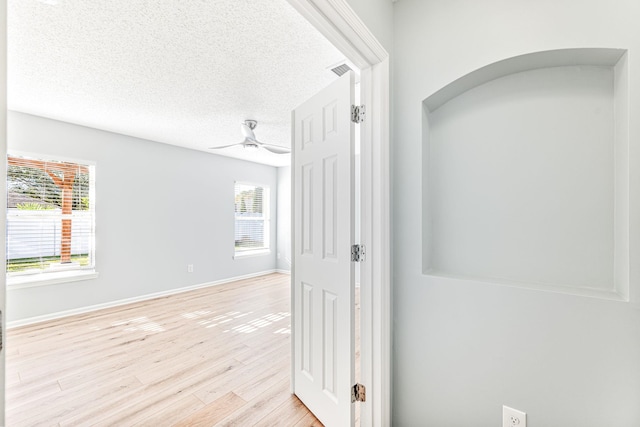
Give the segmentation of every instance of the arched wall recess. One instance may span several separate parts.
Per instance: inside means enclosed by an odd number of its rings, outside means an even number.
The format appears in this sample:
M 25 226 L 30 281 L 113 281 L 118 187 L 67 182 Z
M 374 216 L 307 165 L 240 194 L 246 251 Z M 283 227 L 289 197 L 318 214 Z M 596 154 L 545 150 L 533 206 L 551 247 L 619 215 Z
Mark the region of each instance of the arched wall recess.
M 626 301 L 629 295 L 629 190 L 628 85 L 626 49 L 590 48 L 546 51 L 517 56 L 485 66 L 458 79 L 426 98 L 423 103 L 423 272 L 429 275 L 469 278 L 495 283 Z
M 517 73 L 536 69 L 563 66 L 592 66 L 615 67 L 626 54 L 627 49 L 599 48 L 577 48 L 573 49 L 560 49 L 530 53 L 509 58 L 490 64 L 475 70 L 455 80 L 427 97 L 423 102 L 430 112 L 434 111 L 439 107 L 468 90 L 498 78 Z

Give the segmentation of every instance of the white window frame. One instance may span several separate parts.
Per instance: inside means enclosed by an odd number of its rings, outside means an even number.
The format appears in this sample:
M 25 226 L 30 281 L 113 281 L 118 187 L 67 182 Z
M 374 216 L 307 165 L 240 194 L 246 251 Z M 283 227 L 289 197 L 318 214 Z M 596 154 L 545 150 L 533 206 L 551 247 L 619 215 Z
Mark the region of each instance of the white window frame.
M 271 253 L 270 235 L 271 223 L 271 193 L 269 185 L 258 183 L 242 181 L 235 181 L 234 186 L 234 259 L 255 256 L 266 255 Z M 241 185 L 263 188 L 262 201 L 263 206 L 262 211 L 262 217 L 256 217 L 246 218 L 235 216 L 235 206 L 236 186 Z M 236 221 L 242 221 L 263 220 L 263 246 L 259 248 L 254 248 L 238 249 L 235 245 Z
M 91 169 L 89 191 L 89 209 L 92 213 L 91 231 L 91 236 L 89 241 L 91 264 L 87 266 L 66 270 L 62 268 L 56 271 L 51 271 L 6 273 L 6 284 L 8 288 L 14 289 L 25 288 L 64 283 L 87 280 L 97 278 L 99 275 L 95 268 L 96 262 L 96 252 L 95 241 L 96 237 L 95 216 L 95 188 L 96 162 L 45 153 L 38 153 L 12 150 L 8 150 L 6 157 L 13 156 L 45 161 L 74 163 L 92 168 Z M 8 210 L 5 206 L 5 218 L 7 218 Z

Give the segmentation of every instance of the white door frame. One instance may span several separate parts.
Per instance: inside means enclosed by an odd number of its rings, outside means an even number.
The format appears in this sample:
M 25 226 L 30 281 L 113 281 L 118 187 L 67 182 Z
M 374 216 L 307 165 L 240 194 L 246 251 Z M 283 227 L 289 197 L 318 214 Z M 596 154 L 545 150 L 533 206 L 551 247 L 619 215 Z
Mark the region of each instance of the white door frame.
M 361 103 L 366 106 L 366 118 L 361 126 L 361 242 L 366 248 L 366 261 L 361 264 L 361 382 L 367 388 L 367 401 L 361 404 L 361 426 L 391 426 L 391 309 L 390 266 L 389 125 L 390 121 L 389 88 L 390 71 L 388 54 L 348 4 L 346 0 L 287 0 L 291 4 L 357 67 L 361 70 Z

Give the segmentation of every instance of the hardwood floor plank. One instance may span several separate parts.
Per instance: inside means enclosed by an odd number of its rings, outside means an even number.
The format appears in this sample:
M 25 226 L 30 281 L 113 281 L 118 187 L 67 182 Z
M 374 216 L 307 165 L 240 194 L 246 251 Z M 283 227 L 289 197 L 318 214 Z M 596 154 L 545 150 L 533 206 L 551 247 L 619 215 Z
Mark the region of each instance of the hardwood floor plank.
M 290 376 L 288 369 L 290 365 L 288 357 L 284 357 L 277 360 L 266 360 L 261 364 L 262 370 L 242 385 L 234 388 L 234 392 L 244 399 L 250 401 L 254 399 L 259 395 L 267 391 L 273 383 L 277 383 L 284 379 L 288 380 Z
M 250 401 L 246 404 L 221 421 L 218 425 L 225 426 L 254 426 L 267 414 L 271 412 L 287 400 L 292 398 L 289 391 L 290 383 L 289 378 L 285 378 L 274 385 L 254 399 Z
M 144 385 L 138 390 L 120 395 L 108 402 L 107 406 L 93 407 L 83 411 L 77 411 L 74 416 L 63 419 L 61 425 L 75 425 L 86 422 L 91 421 L 92 425 L 115 426 L 135 424 L 159 410 L 164 410 L 177 402 L 185 395 L 192 394 L 192 390 L 210 382 L 215 382 L 218 377 L 239 368 L 242 364 L 234 360 L 220 362 L 215 366 L 205 369 L 197 369 L 192 366 L 185 368 L 180 367 L 165 377 L 151 384 Z
M 178 425 L 180 421 L 188 417 L 203 408 L 205 404 L 194 396 L 192 395 L 185 396 L 174 404 L 156 412 L 147 418 L 133 425 L 136 426 L 145 427 L 152 426 L 171 426 Z
M 52 423 L 57 423 L 68 415 L 94 405 L 97 401 L 114 398 L 124 392 L 136 392 L 142 386 L 134 376 L 115 380 L 107 384 L 96 385 L 92 387 L 84 387 L 80 390 L 68 390 L 36 400 L 30 404 L 20 406 L 12 411 L 8 411 L 7 425 L 28 426 Z
M 198 411 L 175 424 L 176 426 L 185 427 L 209 427 L 214 425 L 227 416 L 248 403 L 231 391 L 220 398 L 207 405 Z
M 308 415 L 309 411 L 299 399 L 293 394 L 290 399 L 288 399 L 278 407 L 268 414 L 257 423 L 256 426 L 265 427 L 279 427 L 286 423 L 288 425 L 292 426 L 296 424 Z
M 235 351 L 244 349 L 244 345 L 231 345 L 209 353 L 196 356 L 187 351 L 183 351 L 182 353 L 166 359 L 157 359 L 151 363 L 147 363 L 145 367 L 137 370 L 136 377 L 144 384 L 148 384 L 161 381 L 174 372 L 179 367 L 183 376 L 193 372 L 197 373 L 204 366 L 214 364 L 218 361 L 231 358 Z
M 235 373 L 231 373 L 220 377 L 214 382 L 209 383 L 201 387 L 194 391 L 194 395 L 207 404 L 211 403 L 230 391 L 233 391 L 251 381 L 264 370 L 264 364 L 261 362 L 257 362 L 250 365 L 245 365 Z
M 285 335 L 281 338 L 273 338 L 265 341 L 262 345 L 255 347 L 247 347 L 246 351 L 239 352 L 235 355 L 236 359 L 246 364 L 250 364 L 256 361 L 264 358 L 285 357 L 289 358 L 291 354 L 291 343 L 288 335 Z
M 26 383 L 20 383 L 7 386 L 5 404 L 7 409 L 12 409 L 24 405 L 31 404 L 36 401 L 41 400 L 60 392 L 61 388 L 56 380 L 44 380 L 40 379 L 37 381 L 33 381 Z
M 299 422 L 294 425 L 294 427 L 324 427 L 324 426 L 320 421 L 315 418 L 312 413 L 309 412 L 309 413 L 302 418 Z
M 132 425 L 133 426 L 147 427 L 148 426 L 173 426 L 197 411 L 204 408 L 205 404 L 199 399 L 193 395 L 189 394 L 176 402 L 176 403 L 154 412 L 147 417 Z
M 18 372 L 13 371 L 15 372 L 12 372 L 6 373 L 5 382 L 5 386 L 9 386 L 17 384 L 19 384 L 21 380 L 19 375 Z

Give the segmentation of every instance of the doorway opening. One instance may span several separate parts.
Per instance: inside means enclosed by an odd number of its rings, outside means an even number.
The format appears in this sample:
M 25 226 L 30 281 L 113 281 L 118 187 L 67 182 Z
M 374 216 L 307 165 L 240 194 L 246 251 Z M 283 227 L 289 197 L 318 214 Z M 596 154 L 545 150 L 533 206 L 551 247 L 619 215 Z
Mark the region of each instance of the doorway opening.
M 373 359 L 371 353 L 379 354 L 376 363 L 363 361 L 363 378 L 376 378 L 370 382 L 374 390 L 372 402 L 367 404 L 372 418 L 382 420 L 387 418 L 389 395 L 385 390 L 389 387 L 389 323 L 389 309 L 388 286 L 389 282 L 388 243 L 388 168 L 384 163 L 389 160 L 386 152 L 388 140 L 388 65 L 386 53 L 373 41 L 363 43 L 353 43 L 349 49 L 345 47 L 350 38 L 337 30 L 339 26 L 335 25 L 332 29 L 323 29 L 331 33 L 333 41 L 344 48 L 369 70 L 366 73 L 366 84 L 369 89 L 364 91 L 373 111 L 372 126 L 366 125 L 365 131 L 372 143 L 367 152 L 362 154 L 363 162 L 362 173 L 368 177 L 363 187 L 363 210 L 372 214 L 365 218 L 363 241 L 368 241 L 368 256 L 372 263 L 361 272 L 362 280 L 372 286 L 364 286 L 362 296 L 363 330 L 362 347 L 372 349 L 367 357 Z M 317 14 L 318 6 L 335 7 L 317 0 L 313 5 L 309 2 L 292 2 L 305 9 L 305 16 L 311 16 L 316 23 L 328 23 L 339 20 L 346 21 L 344 14 L 339 13 L 331 18 L 324 14 Z M 356 25 L 356 33 L 369 32 L 364 28 L 360 28 Z M 352 13 L 345 2 L 347 13 Z M 376 387 L 380 387 L 381 393 L 375 392 Z M 378 318 L 373 313 L 382 313 Z M 377 323 L 373 321 L 374 317 L 378 319 Z

